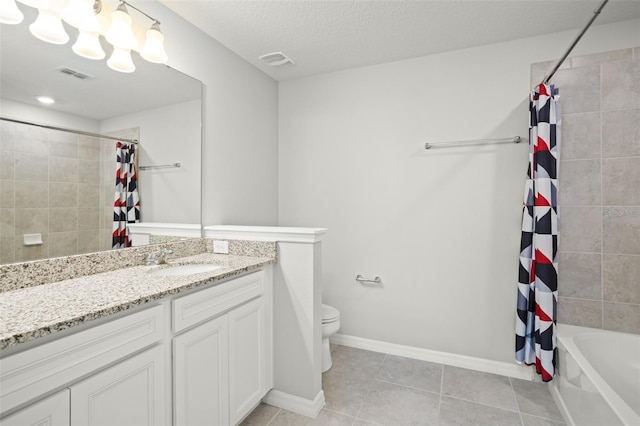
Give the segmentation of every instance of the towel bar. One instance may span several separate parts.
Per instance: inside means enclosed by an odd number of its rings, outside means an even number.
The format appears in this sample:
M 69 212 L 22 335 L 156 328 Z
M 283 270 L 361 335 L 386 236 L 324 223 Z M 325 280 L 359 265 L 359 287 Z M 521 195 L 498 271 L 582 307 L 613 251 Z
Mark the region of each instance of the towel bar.
M 381 278 L 378 276 L 377 276 L 373 279 L 368 279 L 359 274 L 358 274 L 355 279 L 360 282 L 365 283 L 373 283 L 378 284 L 382 282 Z

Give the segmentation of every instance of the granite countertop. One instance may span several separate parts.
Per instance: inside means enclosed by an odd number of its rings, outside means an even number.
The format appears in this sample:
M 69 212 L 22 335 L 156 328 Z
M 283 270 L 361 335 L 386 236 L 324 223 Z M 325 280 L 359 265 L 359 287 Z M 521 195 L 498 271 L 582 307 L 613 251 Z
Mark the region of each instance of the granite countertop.
M 26 288 L 0 293 L 0 350 L 7 348 L 102 317 L 191 289 L 257 269 L 263 266 L 275 263 L 275 257 L 257 257 L 204 253 L 170 260 L 167 265 L 137 266 Z M 154 269 L 169 268 L 173 265 L 198 264 L 219 264 L 222 268 L 214 271 L 175 276 L 161 276 L 150 274 Z

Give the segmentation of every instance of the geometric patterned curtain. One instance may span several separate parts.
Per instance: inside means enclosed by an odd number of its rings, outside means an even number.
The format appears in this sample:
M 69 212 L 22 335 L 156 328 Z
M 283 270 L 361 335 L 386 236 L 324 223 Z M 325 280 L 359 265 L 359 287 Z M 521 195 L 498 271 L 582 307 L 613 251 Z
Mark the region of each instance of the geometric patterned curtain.
M 516 324 L 516 361 L 522 364 L 535 365 L 536 371 L 546 383 L 554 377 L 556 363 L 556 341 L 557 285 L 558 269 L 557 260 L 558 230 L 557 226 L 558 164 L 560 141 L 561 112 L 559 102 L 552 86 L 541 84 L 530 94 L 530 143 L 528 172 L 524 193 Z
M 118 141 L 116 147 L 116 174 L 112 242 L 112 249 L 131 247 L 131 242 L 129 235 L 128 223 L 135 223 L 140 221 L 140 204 L 137 183 L 137 176 L 135 162 L 135 144 L 125 144 Z

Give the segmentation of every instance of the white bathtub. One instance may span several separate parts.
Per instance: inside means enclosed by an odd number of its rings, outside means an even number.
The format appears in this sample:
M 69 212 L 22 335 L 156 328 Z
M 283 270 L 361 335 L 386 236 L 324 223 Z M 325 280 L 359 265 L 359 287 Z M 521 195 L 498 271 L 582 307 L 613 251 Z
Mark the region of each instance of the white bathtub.
M 558 328 L 558 356 L 559 360 L 556 377 L 551 382 L 552 393 L 566 420 L 569 424 L 581 426 L 586 425 L 624 425 L 635 426 L 640 425 L 640 335 L 608 331 L 560 324 Z

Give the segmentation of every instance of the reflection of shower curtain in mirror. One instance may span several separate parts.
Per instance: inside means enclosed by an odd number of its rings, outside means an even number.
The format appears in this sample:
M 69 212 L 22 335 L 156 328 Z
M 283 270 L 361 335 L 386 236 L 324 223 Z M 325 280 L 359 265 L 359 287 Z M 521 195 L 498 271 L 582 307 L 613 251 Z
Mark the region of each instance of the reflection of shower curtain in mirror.
M 112 249 L 131 247 L 131 242 L 129 235 L 128 223 L 135 223 L 140 221 L 140 206 L 137 182 L 137 176 L 135 162 L 135 144 L 126 144 L 118 141 L 116 147 L 116 174 L 114 208 L 114 216 L 112 240 Z

